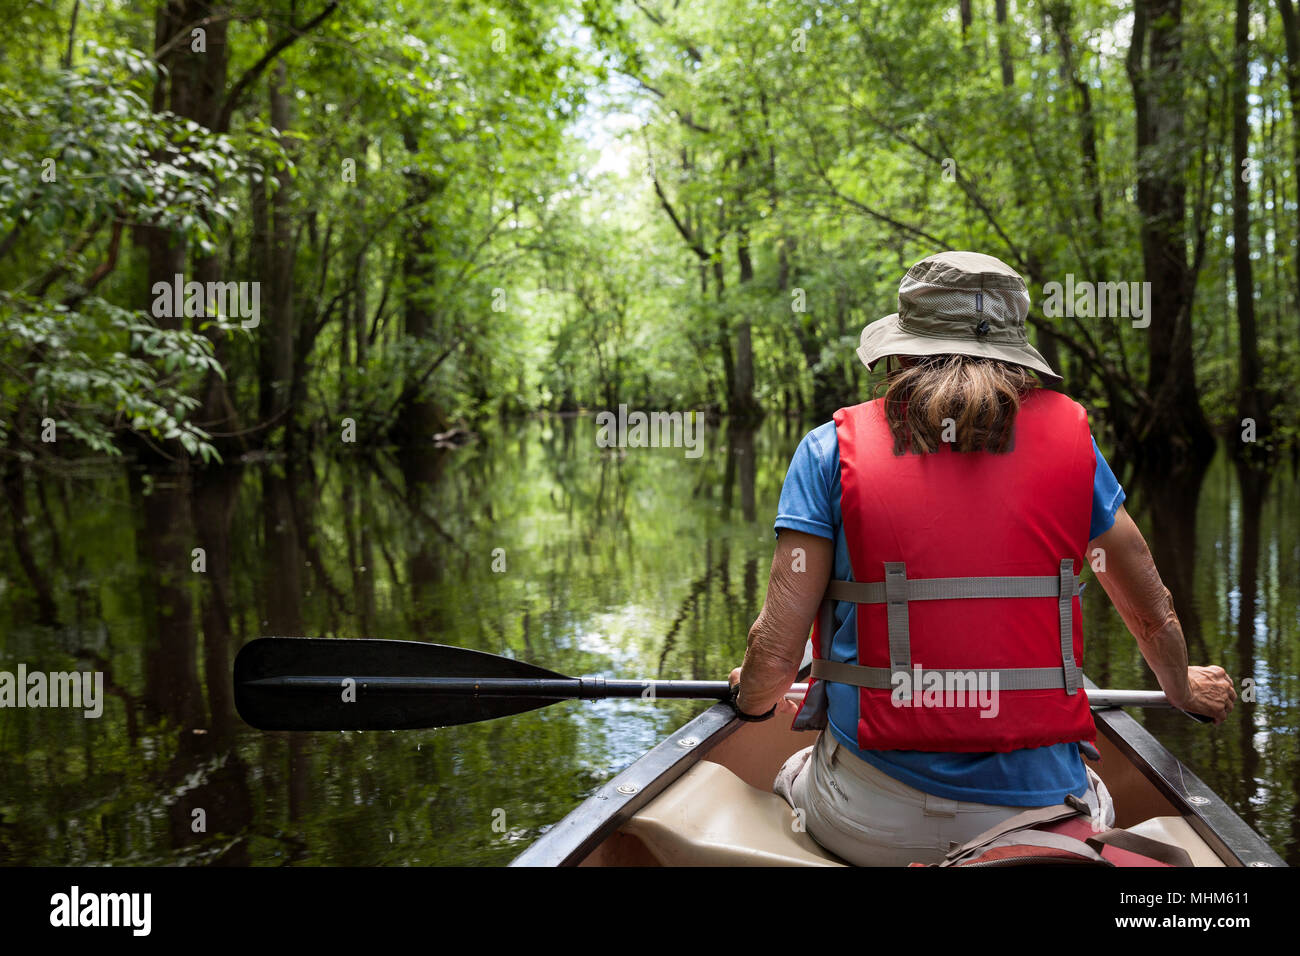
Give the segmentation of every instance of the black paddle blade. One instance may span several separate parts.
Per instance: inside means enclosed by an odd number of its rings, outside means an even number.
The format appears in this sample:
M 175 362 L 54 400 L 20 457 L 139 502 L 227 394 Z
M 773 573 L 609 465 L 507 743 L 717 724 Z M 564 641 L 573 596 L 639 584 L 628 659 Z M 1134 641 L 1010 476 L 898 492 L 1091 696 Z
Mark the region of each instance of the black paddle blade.
M 427 686 L 415 686 L 422 678 L 489 680 L 500 678 L 554 682 L 570 679 L 534 665 L 474 650 L 428 643 L 393 640 L 295 638 L 272 637 L 253 640 L 239 651 L 234 666 L 235 703 L 242 720 L 257 729 L 305 731 L 415 729 L 465 724 L 520 713 L 553 703 L 561 697 L 512 695 L 478 696 L 461 687 L 454 693 Z M 404 685 L 400 678 L 417 679 Z

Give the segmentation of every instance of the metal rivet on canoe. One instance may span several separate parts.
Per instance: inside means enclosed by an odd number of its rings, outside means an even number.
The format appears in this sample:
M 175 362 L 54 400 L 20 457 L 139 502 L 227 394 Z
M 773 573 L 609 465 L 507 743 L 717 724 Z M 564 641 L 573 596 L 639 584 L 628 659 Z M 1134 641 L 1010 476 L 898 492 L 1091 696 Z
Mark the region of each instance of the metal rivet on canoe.
M 1209 798 L 1201 796 L 1188 796 L 1187 799 L 1189 803 L 1199 806 L 1209 804 L 1210 802 Z
M 637 786 L 630 784 L 624 784 L 617 787 L 617 792 L 626 795 L 635 795 L 639 790 Z
M 697 738 L 688 736 L 681 738 L 677 741 L 677 744 L 682 747 L 688 749 L 692 748 L 698 745 L 699 741 Z

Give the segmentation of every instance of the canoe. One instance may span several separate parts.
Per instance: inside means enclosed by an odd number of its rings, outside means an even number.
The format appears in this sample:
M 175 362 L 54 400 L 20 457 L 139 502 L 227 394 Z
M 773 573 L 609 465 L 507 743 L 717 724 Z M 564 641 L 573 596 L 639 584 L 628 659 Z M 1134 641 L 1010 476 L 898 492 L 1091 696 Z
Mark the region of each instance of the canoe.
M 816 733 L 791 731 L 788 719 L 775 718 L 764 722 L 740 722 L 727 704 L 718 704 L 694 718 L 596 791 L 513 860 L 511 866 L 839 866 L 845 864 L 793 826 L 790 806 L 770 788 L 785 759 L 815 741 Z M 1106 783 L 1115 803 L 1116 825 L 1184 849 L 1196 867 L 1286 866 L 1278 854 L 1207 786 L 1126 712 L 1112 708 L 1093 709 L 1102 761 L 1090 763 Z

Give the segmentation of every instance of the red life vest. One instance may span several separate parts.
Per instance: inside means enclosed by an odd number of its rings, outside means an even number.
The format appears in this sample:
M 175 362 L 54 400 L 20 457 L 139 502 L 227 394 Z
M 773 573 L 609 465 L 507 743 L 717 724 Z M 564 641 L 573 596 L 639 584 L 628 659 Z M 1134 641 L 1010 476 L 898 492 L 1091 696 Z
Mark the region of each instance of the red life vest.
M 945 444 L 933 453 L 896 455 L 881 399 L 835 412 L 841 468 L 843 529 L 856 582 L 832 581 L 814 632 L 814 674 L 795 726 L 824 726 L 825 679 L 859 687 L 858 746 L 863 749 L 945 752 L 999 752 L 1095 739 L 1096 734 L 1080 672 L 1083 650 L 1078 580 L 1089 535 L 1095 461 L 1085 409 L 1060 393 L 1036 389 L 1025 395 L 1016 417 L 1011 451 L 962 453 Z M 830 599 L 857 602 L 857 665 L 826 661 L 834 626 Z

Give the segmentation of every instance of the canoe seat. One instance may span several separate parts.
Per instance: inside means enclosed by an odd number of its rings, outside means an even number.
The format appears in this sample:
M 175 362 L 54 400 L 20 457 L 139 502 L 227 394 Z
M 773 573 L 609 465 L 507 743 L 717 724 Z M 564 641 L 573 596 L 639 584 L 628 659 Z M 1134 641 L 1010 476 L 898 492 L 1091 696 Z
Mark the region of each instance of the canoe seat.
M 1174 815 L 1152 817 L 1128 828 L 1131 832 L 1180 847 L 1188 853 L 1194 867 L 1225 867 L 1225 863 L 1183 817 Z
M 702 760 L 641 810 L 621 829 L 641 839 L 657 861 L 666 866 L 843 866 L 847 864 L 818 845 L 810 835 L 792 828 L 795 818 L 789 805 L 775 793 L 759 791 L 719 763 Z

